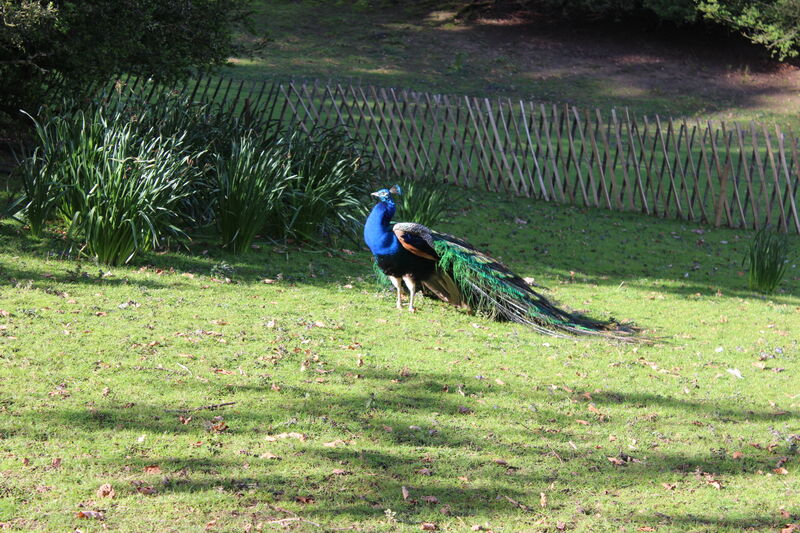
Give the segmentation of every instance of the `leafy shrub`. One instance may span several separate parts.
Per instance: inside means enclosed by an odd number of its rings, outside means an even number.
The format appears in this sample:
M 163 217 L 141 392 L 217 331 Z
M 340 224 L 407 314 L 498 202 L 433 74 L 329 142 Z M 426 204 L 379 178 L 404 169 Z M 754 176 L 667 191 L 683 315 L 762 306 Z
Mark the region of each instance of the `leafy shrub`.
M 296 179 L 291 174 L 290 162 L 284 149 L 278 147 L 266 147 L 252 136 L 244 136 L 233 141 L 229 157 L 217 153 L 216 168 L 216 222 L 224 247 L 234 253 L 239 253 L 248 249 L 256 233 L 262 229 L 279 208 L 280 198 Z
M 23 165 L 23 178 L 25 193 L 24 212 L 34 232 L 40 232 L 43 224 L 57 212 L 68 222 L 70 235 L 85 239 L 87 251 L 103 263 L 112 264 L 129 261 L 135 253 L 152 249 L 167 234 L 182 234 L 175 224 L 178 217 L 180 202 L 189 195 L 189 184 L 198 171 L 191 162 L 198 156 L 186 146 L 183 137 L 165 137 L 150 130 L 141 135 L 135 132 L 132 124 L 108 119 L 101 108 L 92 113 L 79 111 L 69 115 L 53 117 L 45 122 L 35 122 L 39 145 Z
M 751 289 L 768 294 L 773 292 L 784 276 L 788 263 L 788 239 L 786 235 L 774 233 L 767 228 L 762 228 L 753 237 L 749 245 L 748 252 L 742 263 L 749 268 L 749 285 Z
M 800 51 L 800 0 L 700 0 L 697 8 L 705 18 L 737 31 L 753 42 L 765 47 L 776 57 L 781 60 L 791 57 L 797 57 Z
M 453 192 L 452 188 L 442 183 L 429 181 L 411 181 L 402 186 L 402 194 L 395 198 L 398 206 L 396 219 L 404 221 L 415 222 L 427 226 L 433 226 L 442 220 L 447 204 L 453 202 Z
M 276 236 L 306 241 L 318 241 L 321 237 L 330 238 L 342 233 L 353 237 L 366 212 L 361 198 L 366 193 L 372 170 L 371 161 L 365 157 L 359 144 L 337 130 L 327 130 L 307 135 L 296 133 L 280 140 L 278 144 L 286 151 L 291 172 L 296 178 L 281 199 L 281 207 L 269 220 L 268 232 Z
M 77 1 L 3 0 L 0 4 L 0 112 L 15 117 L 19 109 L 36 110 L 52 93 L 42 89 L 47 86 L 80 93 L 91 81 L 105 81 L 120 72 L 130 72 L 161 79 L 172 79 L 188 76 L 199 67 L 224 64 L 234 50 L 233 32 L 245 18 L 249 7 L 247 1 L 233 2 L 226 0 L 85 0 Z
M 189 194 L 181 202 L 180 210 L 183 226 L 195 229 L 210 225 L 215 221 L 214 210 L 217 197 L 215 173 L 217 168 L 217 159 L 221 156 L 226 158 L 231 155 L 233 145 L 231 141 L 247 134 L 248 130 L 240 120 L 223 111 L 219 105 L 210 103 L 191 103 L 186 95 L 178 95 L 165 91 L 158 92 L 150 101 L 145 101 L 139 94 L 124 90 L 119 93 L 113 93 L 109 99 L 100 105 L 118 110 L 116 120 L 130 121 L 140 135 L 147 135 L 153 132 L 162 136 L 182 136 L 189 149 L 198 154 L 195 164 L 200 170 L 193 178 Z M 269 142 L 266 134 L 264 141 Z
M 149 104 L 134 94 L 118 92 L 93 103 L 88 110 L 67 111 L 35 121 L 38 144 L 22 167 L 26 193 L 20 203 L 33 231 L 39 234 L 46 222 L 58 215 L 68 224 L 71 237 L 84 239 L 89 253 L 106 263 L 127 262 L 135 253 L 153 248 L 163 237 L 214 224 L 219 231 L 224 247 L 237 253 L 247 249 L 256 233 L 263 230 L 272 237 L 305 241 L 329 240 L 343 234 L 353 235 L 365 212 L 361 200 L 372 169 L 370 158 L 364 158 L 362 147 L 342 132 L 334 130 L 284 135 L 274 126 L 246 127 L 214 105 L 194 105 L 179 96 L 161 95 Z
M 77 229 L 86 241 L 89 253 L 103 263 L 112 265 L 128 261 L 138 252 L 146 252 L 159 245 L 161 239 L 169 234 L 180 236 L 184 234 L 174 223 L 178 217 L 180 201 L 188 195 L 189 176 L 193 173 L 191 162 L 192 156 L 183 149 L 181 138 L 155 136 L 140 144 L 127 127 L 120 130 L 111 129 L 107 137 L 102 165 L 94 170 L 95 183 L 89 188 L 81 188 L 71 230 Z

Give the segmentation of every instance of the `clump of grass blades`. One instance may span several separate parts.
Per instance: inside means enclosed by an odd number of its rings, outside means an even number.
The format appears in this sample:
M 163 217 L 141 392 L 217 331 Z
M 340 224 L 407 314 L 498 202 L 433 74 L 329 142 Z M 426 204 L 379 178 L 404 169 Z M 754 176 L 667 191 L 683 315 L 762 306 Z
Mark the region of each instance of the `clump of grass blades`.
M 339 130 L 325 130 L 307 135 L 296 133 L 280 140 L 277 144 L 286 150 L 292 174 L 297 177 L 282 198 L 280 210 L 271 218 L 268 230 L 273 234 L 279 227 L 281 237 L 310 242 L 333 238 L 342 233 L 354 238 L 365 213 L 365 207 L 361 199 L 366 192 L 372 170 L 372 163 L 358 143 Z
M 749 268 L 749 288 L 767 294 L 774 292 L 784 275 L 788 264 L 789 247 L 787 235 L 772 232 L 767 228 L 761 228 L 753 237 L 749 245 L 748 252 L 742 263 Z
M 249 247 L 256 233 L 263 231 L 272 237 L 327 244 L 340 235 L 354 237 L 365 212 L 362 201 L 373 165 L 360 145 L 338 129 L 282 135 L 274 123 L 240 124 L 218 106 L 193 104 L 181 98 L 165 95 L 150 103 L 132 94 L 113 94 L 93 103 L 87 110 L 65 111 L 36 122 L 39 144 L 23 166 L 26 195 L 20 202 L 35 233 L 58 214 L 67 222 L 72 238 L 84 238 L 87 251 L 103 263 L 128 262 L 136 253 L 150 250 L 168 235 L 185 236 L 183 231 L 216 224 L 225 247 L 237 253 Z
M 21 161 L 14 173 L 21 181 L 24 194 L 8 208 L 11 214 L 22 213 L 33 235 L 37 237 L 41 236 L 46 223 L 53 218 L 55 208 L 60 196 L 60 186 L 54 178 L 54 161 L 44 156 L 41 147 L 37 147 L 29 157 Z
M 264 141 L 250 135 L 233 140 L 228 157 L 217 154 L 216 165 L 216 222 L 222 241 L 223 247 L 234 253 L 241 253 L 249 248 L 257 232 L 263 228 L 278 209 L 280 198 L 296 179 L 291 173 L 290 163 L 286 151 L 280 147 L 265 147 Z
M 124 90 L 110 94 L 106 99 L 95 104 L 110 109 L 115 109 L 119 119 L 133 123 L 136 133 L 143 135 L 153 132 L 162 136 L 183 136 L 186 145 L 199 155 L 194 163 L 201 171 L 193 176 L 189 195 L 181 201 L 181 222 L 184 227 L 197 229 L 215 223 L 216 219 L 214 211 L 217 195 L 216 182 L 217 159 L 221 156 L 226 158 L 232 156 L 235 145 L 231 140 L 258 133 L 264 143 L 276 142 L 279 131 L 277 123 L 271 122 L 246 125 L 238 116 L 225 110 L 220 104 L 191 101 L 188 96 L 165 91 L 158 91 L 147 99 L 135 91 Z
M 72 218 L 73 197 L 69 195 L 74 190 L 73 184 L 90 182 L 88 175 L 101 161 L 101 154 L 98 148 L 102 143 L 104 125 L 94 117 L 88 117 L 82 111 L 70 115 L 45 118 L 40 121 L 33 119 L 38 145 L 27 158 L 22 161 L 19 168 L 24 193 L 19 202 L 23 207 L 22 212 L 34 235 L 40 235 L 46 223 L 54 218 L 56 211 L 68 218 Z
M 109 151 L 97 173 L 95 185 L 81 196 L 80 208 L 74 215 L 72 228 L 78 229 L 85 239 L 89 253 L 103 263 L 112 264 L 127 262 L 138 252 L 145 252 L 160 244 L 161 239 L 166 235 L 183 236 L 183 232 L 173 222 L 178 219 L 180 202 L 189 195 L 188 178 L 194 173 L 190 161 L 193 157 L 183 151 L 181 138 L 155 136 L 137 147 L 128 129 L 111 130 L 105 149 Z
M 166 235 L 183 235 L 176 225 L 180 203 L 189 193 L 189 184 L 198 171 L 192 163 L 199 155 L 187 148 L 183 137 L 157 135 L 152 129 L 142 134 L 135 131 L 131 123 L 120 123 L 116 114 L 108 118 L 102 108 L 91 112 L 77 111 L 67 115 L 53 117 L 36 125 L 39 146 L 25 163 L 26 216 L 38 229 L 57 212 L 68 222 L 70 237 L 84 239 L 88 253 L 103 263 L 112 264 L 129 261 L 136 253 L 151 250 Z
M 398 209 L 397 219 L 410 222 L 414 222 L 431 227 L 442 220 L 448 203 L 453 203 L 453 189 L 446 184 L 429 180 L 419 180 L 417 181 L 409 181 L 402 185 L 402 194 L 396 198 Z

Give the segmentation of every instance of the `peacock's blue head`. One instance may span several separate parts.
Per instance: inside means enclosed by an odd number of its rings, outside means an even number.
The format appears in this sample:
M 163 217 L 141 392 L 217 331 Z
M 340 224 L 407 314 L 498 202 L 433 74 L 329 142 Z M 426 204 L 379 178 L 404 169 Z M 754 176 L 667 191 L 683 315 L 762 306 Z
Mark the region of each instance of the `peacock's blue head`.
M 402 193 L 401 187 L 399 185 L 395 185 L 388 189 L 385 188 L 375 192 L 371 193 L 371 195 L 376 197 L 382 202 L 392 201 L 392 195 L 401 195 Z

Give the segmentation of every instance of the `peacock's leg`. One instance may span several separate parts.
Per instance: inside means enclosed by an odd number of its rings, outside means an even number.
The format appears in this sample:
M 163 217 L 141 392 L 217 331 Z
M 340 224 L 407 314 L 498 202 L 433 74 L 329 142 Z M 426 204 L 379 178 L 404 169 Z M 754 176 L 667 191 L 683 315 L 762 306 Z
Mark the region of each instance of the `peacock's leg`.
M 404 276 L 403 280 L 404 280 L 405 284 L 408 289 L 410 294 L 409 307 L 409 312 L 415 312 L 414 303 L 414 298 L 416 290 L 416 284 L 414 280 L 411 276 Z
M 392 276 L 389 276 L 390 281 L 396 289 L 397 294 L 397 298 L 396 305 L 397 309 L 402 309 L 401 298 L 401 293 L 402 283 L 401 278 L 396 277 Z

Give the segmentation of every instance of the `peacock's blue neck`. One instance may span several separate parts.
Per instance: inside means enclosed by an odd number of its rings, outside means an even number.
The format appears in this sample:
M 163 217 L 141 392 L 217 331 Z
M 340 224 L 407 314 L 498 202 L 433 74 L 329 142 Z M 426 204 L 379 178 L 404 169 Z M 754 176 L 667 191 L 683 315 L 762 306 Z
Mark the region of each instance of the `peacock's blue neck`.
M 367 245 L 374 255 L 390 255 L 397 252 L 400 246 L 398 241 L 395 235 L 391 229 L 391 219 L 395 212 L 395 205 L 391 198 L 377 203 L 368 217 L 364 229 L 364 238 Z

